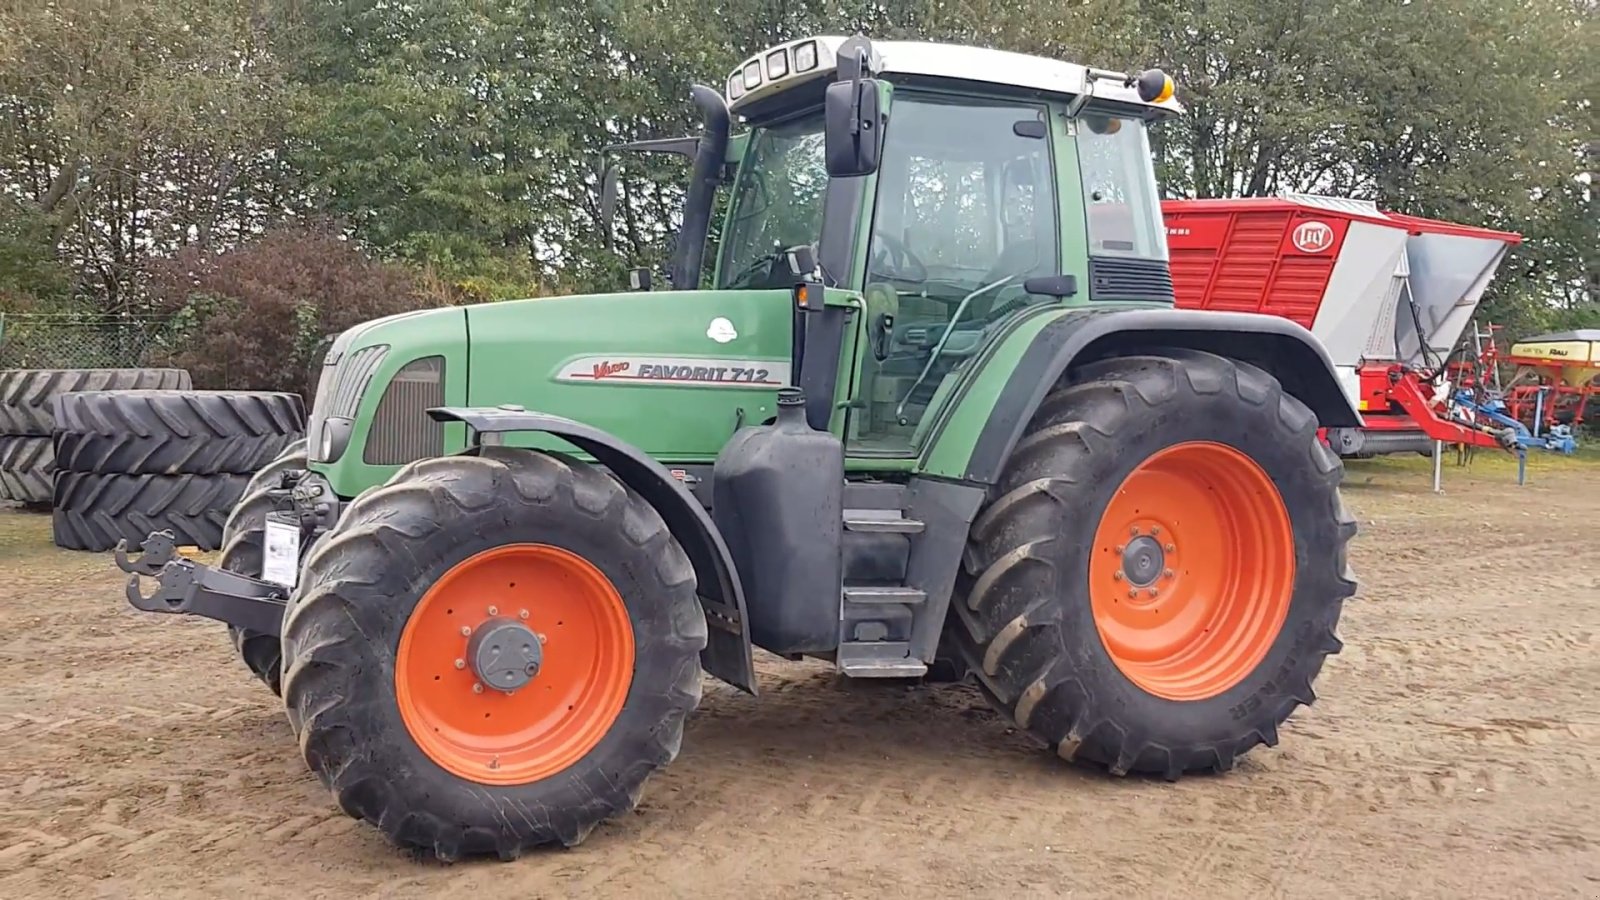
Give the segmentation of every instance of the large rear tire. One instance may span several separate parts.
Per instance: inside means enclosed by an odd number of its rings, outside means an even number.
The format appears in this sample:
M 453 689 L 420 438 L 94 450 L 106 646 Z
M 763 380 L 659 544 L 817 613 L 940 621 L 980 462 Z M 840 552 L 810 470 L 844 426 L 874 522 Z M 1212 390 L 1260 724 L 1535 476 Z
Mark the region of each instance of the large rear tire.
M 246 487 L 240 501 L 229 514 L 224 526 L 219 566 L 229 571 L 255 578 L 261 578 L 263 562 L 263 540 L 267 516 L 276 508 L 270 492 L 279 487 L 284 473 L 307 468 L 307 446 L 304 438 L 287 445 L 278 457 L 255 473 Z M 228 630 L 237 652 L 251 672 L 276 694 L 281 693 L 281 651 L 280 638 L 228 625 Z
M 1008 462 L 1002 479 L 972 528 L 966 567 L 953 600 L 949 631 L 991 703 L 1064 758 L 1101 765 L 1115 774 L 1142 772 L 1173 778 L 1192 770 L 1227 770 L 1248 749 L 1277 742 L 1277 729 L 1299 705 L 1313 702 L 1312 684 L 1327 657 L 1341 648 L 1335 632 L 1343 601 L 1356 590 L 1345 559 L 1356 525 L 1339 498 L 1340 462 L 1317 438 L 1314 415 L 1262 370 L 1207 354 L 1173 350 L 1162 355 L 1120 358 L 1093 364 L 1047 397 Z
M 141 391 L 71 392 L 56 400 L 56 438 L 57 468 L 61 471 L 131 474 L 253 474 L 279 456 L 287 445 L 304 436 L 305 414 L 302 398 L 292 393 L 226 391 Z
M 248 479 L 242 475 L 131 476 L 84 473 L 57 473 L 54 486 L 53 533 L 57 546 L 71 550 L 108 551 L 122 541 L 139 547 L 153 531 L 170 530 L 179 546 L 191 545 L 203 550 L 218 550 L 227 514 L 241 496 Z
M 188 390 L 193 383 L 187 370 L 152 368 L 140 369 L 11 370 L 0 372 L 0 434 L 50 436 L 55 426 L 54 399 L 63 393 L 85 391 L 116 391 L 140 389 L 167 390 Z
M 686 716 L 701 699 L 700 653 L 708 637 L 689 559 L 652 506 L 597 468 L 554 454 L 486 447 L 480 456 L 454 456 L 415 462 L 350 504 L 337 526 L 310 551 L 285 621 L 283 695 L 305 759 L 345 811 L 378 827 L 392 842 L 444 860 L 488 853 L 507 860 L 539 844 L 577 845 L 600 822 L 634 808 L 648 775 L 677 756 Z M 530 667 L 497 670 L 479 664 L 499 650 L 533 662 L 531 680 L 502 690 L 495 685 Z
M 52 500 L 55 468 L 52 440 L 48 437 L 20 436 L 0 436 L 0 500 L 8 500 L 31 505 L 50 504 Z

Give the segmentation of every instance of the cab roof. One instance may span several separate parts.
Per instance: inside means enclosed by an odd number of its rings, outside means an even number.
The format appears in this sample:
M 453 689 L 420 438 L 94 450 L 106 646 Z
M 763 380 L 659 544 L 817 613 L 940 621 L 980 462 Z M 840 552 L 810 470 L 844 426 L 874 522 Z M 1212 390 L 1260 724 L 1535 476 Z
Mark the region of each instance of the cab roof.
M 1134 88 L 1125 84 L 1126 75 L 1068 62 L 995 49 L 943 43 L 903 41 L 872 41 L 872 70 L 892 80 L 935 79 L 979 85 L 1003 86 L 1067 99 L 1084 94 L 1092 78 L 1095 99 L 1145 109 L 1161 117 L 1180 115 L 1184 108 L 1173 98 L 1157 103 L 1142 102 Z M 840 36 L 814 36 L 772 46 L 746 59 L 730 76 L 724 88 L 731 112 L 742 115 L 795 87 L 827 82 L 837 68 L 837 54 L 847 38 Z

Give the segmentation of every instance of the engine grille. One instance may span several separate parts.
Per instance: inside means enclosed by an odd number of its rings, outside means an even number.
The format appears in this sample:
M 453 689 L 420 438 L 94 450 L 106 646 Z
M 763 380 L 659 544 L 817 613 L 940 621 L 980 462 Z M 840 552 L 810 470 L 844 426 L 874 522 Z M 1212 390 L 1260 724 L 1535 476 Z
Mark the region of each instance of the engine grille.
M 401 465 L 420 459 L 442 455 L 444 446 L 444 426 L 428 417 L 426 410 L 444 405 L 444 359 L 441 355 L 416 359 L 403 367 L 389 383 L 378 405 L 363 451 L 363 461 L 373 465 Z
M 309 446 L 315 448 L 322 432 L 323 424 L 328 417 L 353 417 L 360 402 L 377 368 L 389 352 L 389 345 L 377 345 L 364 348 L 341 359 L 337 353 L 330 353 L 320 376 L 307 427 Z
M 1175 301 L 1174 284 L 1167 260 L 1091 257 L 1089 264 L 1090 296 L 1091 300 Z

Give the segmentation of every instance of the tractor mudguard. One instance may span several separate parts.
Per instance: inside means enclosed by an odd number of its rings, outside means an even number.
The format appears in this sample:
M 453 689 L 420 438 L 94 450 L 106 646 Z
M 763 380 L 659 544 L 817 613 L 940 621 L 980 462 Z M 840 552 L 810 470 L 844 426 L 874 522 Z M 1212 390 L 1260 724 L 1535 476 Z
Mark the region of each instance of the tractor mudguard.
M 1022 435 L 1033 412 L 1069 368 L 1104 358 L 1167 348 L 1184 348 L 1207 352 L 1256 366 L 1276 377 L 1286 391 L 1309 407 L 1324 427 L 1360 427 L 1364 421 L 1340 385 L 1332 360 L 1312 332 L 1285 318 L 1265 315 L 1165 308 L 1071 309 L 1038 328 L 1006 374 L 979 372 L 973 381 L 996 377 L 1003 381 L 986 415 L 979 414 L 975 439 L 971 439 L 962 480 L 983 484 L 997 483 L 1007 458 Z M 940 437 L 951 434 L 950 417 L 928 444 L 930 455 L 942 451 Z M 961 406 L 962 396 L 952 406 Z
M 546 433 L 566 441 L 592 457 L 655 508 L 688 555 L 697 577 L 698 590 L 709 628 L 709 640 L 701 656 L 705 671 L 753 695 L 756 691 L 751 639 L 742 586 L 729 549 L 708 513 L 681 481 L 641 450 L 600 429 L 567 418 L 513 408 L 467 408 L 443 407 L 427 410 L 430 417 L 439 422 L 463 422 L 471 429 L 470 446 L 477 447 L 485 443 L 482 436 L 518 432 Z

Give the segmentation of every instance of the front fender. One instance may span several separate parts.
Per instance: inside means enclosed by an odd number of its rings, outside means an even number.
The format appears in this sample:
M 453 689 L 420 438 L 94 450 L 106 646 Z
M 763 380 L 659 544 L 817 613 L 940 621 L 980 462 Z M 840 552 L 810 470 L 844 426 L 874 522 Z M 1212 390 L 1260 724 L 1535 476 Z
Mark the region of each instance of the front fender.
M 742 587 L 730 553 L 709 514 L 678 479 L 645 453 L 601 429 L 558 416 L 509 408 L 435 408 L 427 411 L 434 420 L 464 422 L 470 429 L 469 446 L 482 446 L 483 436 L 513 432 L 542 432 L 558 437 L 588 454 L 657 510 L 693 564 L 710 637 L 701 657 L 705 671 L 752 694 L 756 693 L 752 648 Z
M 1200 350 L 1257 366 L 1277 378 L 1287 393 L 1309 406 L 1322 427 L 1361 427 L 1363 420 L 1342 387 L 1326 350 L 1311 332 L 1288 319 L 1265 315 L 1162 308 L 1074 309 L 1028 321 L 1013 330 L 956 397 L 950 414 L 934 427 L 919 465 L 923 473 L 983 484 L 996 484 L 1006 461 L 1040 403 L 1072 367 L 1115 356 L 1154 351 L 1164 347 Z

